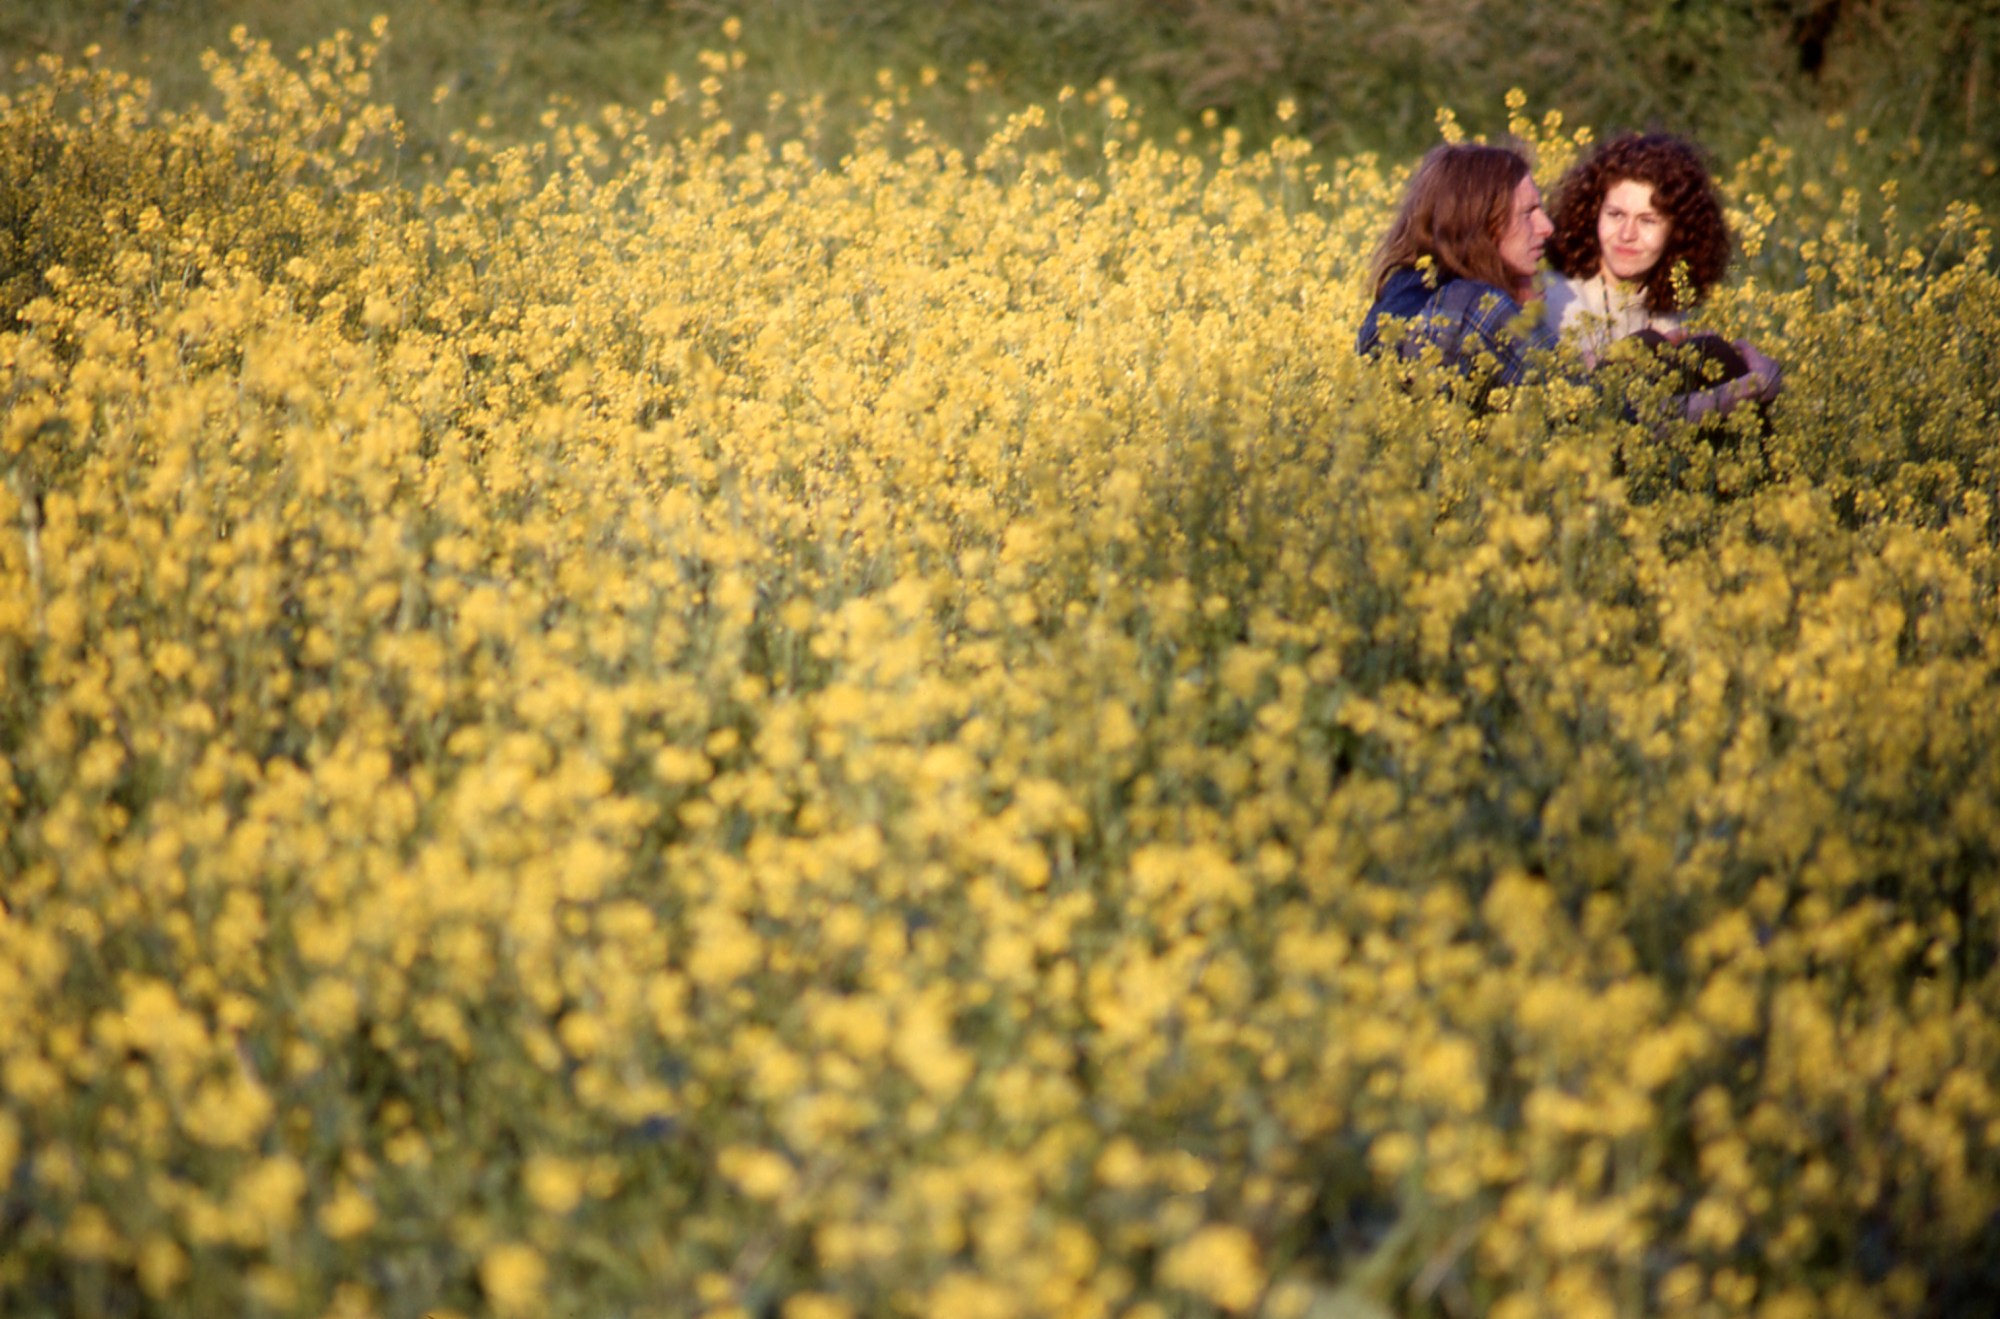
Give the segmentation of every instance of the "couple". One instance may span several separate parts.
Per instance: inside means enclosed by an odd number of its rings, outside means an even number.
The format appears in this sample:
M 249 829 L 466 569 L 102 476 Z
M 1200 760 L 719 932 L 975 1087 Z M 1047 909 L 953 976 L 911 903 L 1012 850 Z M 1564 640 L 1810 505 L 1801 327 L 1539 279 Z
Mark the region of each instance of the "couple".
M 1684 343 L 1693 357 L 1673 406 L 1690 421 L 1721 415 L 1745 403 L 1769 403 L 1780 389 L 1780 367 L 1748 342 L 1687 335 L 1680 316 L 1722 277 L 1731 245 L 1719 199 L 1695 148 L 1669 135 L 1622 136 L 1602 144 L 1568 172 L 1559 185 L 1554 219 L 1546 213 L 1525 157 L 1507 148 L 1468 144 L 1443 145 L 1429 152 L 1412 178 L 1398 214 L 1376 255 L 1372 272 L 1376 299 L 1361 327 L 1357 348 L 1367 356 L 1379 352 L 1395 321 L 1404 325 L 1393 341 L 1406 357 L 1435 344 L 1447 365 L 1494 385 L 1516 385 L 1534 379 L 1545 357 L 1567 344 L 1593 369 L 1620 339 L 1632 338 L 1663 354 Z M 1555 270 L 1544 279 L 1538 268 L 1546 245 Z

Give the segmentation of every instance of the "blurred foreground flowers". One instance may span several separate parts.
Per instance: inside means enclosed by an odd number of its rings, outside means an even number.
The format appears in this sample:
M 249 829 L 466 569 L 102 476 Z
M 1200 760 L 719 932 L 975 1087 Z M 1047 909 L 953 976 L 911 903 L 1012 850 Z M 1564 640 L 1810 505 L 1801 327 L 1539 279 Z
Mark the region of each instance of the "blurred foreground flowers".
M 456 140 L 464 160 L 421 184 L 396 175 L 395 115 L 367 102 L 370 45 L 337 38 L 292 64 L 246 40 L 214 65 L 218 111 L 165 114 L 122 75 L 50 65 L 0 110 L 4 421 L 0 444 L 0 1308 L 11 1314 L 1302 1315 L 1333 1304 L 1450 1315 L 1894 1315 L 1969 1306 L 1999 1286 L 2000 610 L 1996 610 L 2000 305 L 1981 216 L 1962 208 L 1922 231 L 1773 151 L 1729 180 L 1755 259 L 1724 325 L 1784 344 L 1791 384 L 1770 435 L 1651 437 L 1560 388 L 1479 421 L 1350 357 L 1362 265 L 1398 182 L 1373 160 L 1315 162 L 1303 143 L 1151 144 L 1114 95 L 1015 117 L 969 160 L 882 101 L 872 136 L 830 146 L 806 107 L 752 133 L 672 79 L 655 108 L 566 122 L 528 148 Z M 1067 163 L 1079 131 L 1102 143 L 1094 170 Z

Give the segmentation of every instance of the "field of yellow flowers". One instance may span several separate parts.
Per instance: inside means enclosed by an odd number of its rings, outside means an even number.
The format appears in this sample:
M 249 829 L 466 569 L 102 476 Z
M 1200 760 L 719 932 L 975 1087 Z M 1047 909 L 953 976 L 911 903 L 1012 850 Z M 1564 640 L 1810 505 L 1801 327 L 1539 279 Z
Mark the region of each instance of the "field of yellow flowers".
M 1153 140 L 1110 86 L 1019 111 L 975 154 L 939 142 L 886 78 L 868 132 L 831 142 L 810 99 L 732 124 L 714 100 L 737 55 L 715 50 L 648 108 L 547 118 L 545 138 L 502 147 L 466 128 L 432 174 L 402 172 L 396 113 L 369 100 L 371 42 L 337 38 L 293 61 L 246 39 L 211 61 L 215 109 L 165 110 L 121 73 L 48 61 L 0 112 L 0 1312 L 10 1316 L 1343 1317 L 1987 1315 L 2000 1275 L 2000 280 L 1973 208 L 1916 223 L 1775 144 L 1728 175 L 1745 276 L 1710 319 L 1773 347 L 1789 371 L 1769 432 L 1646 431 L 1583 390 L 1549 386 L 1482 417 L 1352 357 L 1366 259 L 1402 177 L 1384 161 L 1317 159 L 1301 141 Z M 1551 183 L 1579 135 L 1516 111 Z

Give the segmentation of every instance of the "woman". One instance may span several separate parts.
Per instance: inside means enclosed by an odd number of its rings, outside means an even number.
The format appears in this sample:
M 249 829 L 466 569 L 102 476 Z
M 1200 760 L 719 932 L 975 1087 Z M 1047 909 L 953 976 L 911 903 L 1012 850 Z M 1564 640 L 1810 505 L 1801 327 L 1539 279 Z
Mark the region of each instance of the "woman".
M 1553 235 L 1547 249 L 1555 272 L 1546 282 L 1547 310 L 1559 336 L 1593 365 L 1604 359 L 1618 340 L 1635 337 L 1657 352 L 1671 345 L 1688 345 L 1683 384 L 1690 388 L 1723 382 L 1704 411 L 1723 411 L 1745 400 L 1770 401 L 1780 389 L 1778 366 L 1745 342 L 1731 343 L 1713 335 L 1687 336 L 1683 314 L 1704 299 L 1725 273 L 1733 246 L 1721 203 L 1698 151 L 1686 141 L 1664 134 L 1629 134 L 1602 143 L 1568 171 L 1559 184 Z
M 1523 312 L 1536 295 L 1536 276 L 1545 242 L 1553 229 L 1526 160 L 1513 150 L 1483 145 L 1447 143 L 1428 152 L 1411 179 L 1398 215 L 1377 251 L 1371 271 L 1375 300 L 1358 334 L 1357 351 L 1372 356 L 1388 343 L 1407 359 L 1434 345 L 1450 367 L 1494 385 L 1517 385 L 1532 377 L 1541 355 L 1557 348 L 1555 331 L 1542 319 Z

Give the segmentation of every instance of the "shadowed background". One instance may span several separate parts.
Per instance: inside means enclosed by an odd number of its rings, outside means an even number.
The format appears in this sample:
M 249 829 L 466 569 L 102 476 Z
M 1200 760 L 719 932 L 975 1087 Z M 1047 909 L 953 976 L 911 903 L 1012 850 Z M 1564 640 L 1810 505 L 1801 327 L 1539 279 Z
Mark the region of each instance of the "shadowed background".
M 1812 157 L 1859 149 L 1882 162 L 1858 175 L 1899 178 L 1906 208 L 1954 198 L 1992 202 L 2000 132 L 1994 92 L 2000 9 L 1941 0 L 1750 0 L 1728 5 L 1652 1 L 1450 0 L 1412 8 L 1396 0 L 998 0 L 950 7 L 919 0 L 434 0 L 387 6 L 379 0 L 81 0 L 55 8 L 28 0 L 0 0 L 0 50 L 12 61 L 46 51 L 73 56 L 94 42 L 116 63 L 144 66 L 169 101 L 200 94 L 198 54 L 240 23 L 283 53 L 388 12 L 391 33 L 377 91 L 409 115 L 412 146 L 419 154 L 447 129 L 445 114 L 423 115 L 438 87 L 449 89 L 456 123 L 487 115 L 498 132 L 527 129 L 550 101 L 644 103 L 658 92 L 663 71 L 717 37 L 724 19 L 740 18 L 748 67 L 731 81 L 732 114 L 764 104 L 772 92 L 823 91 L 835 123 L 873 89 L 880 69 L 914 81 L 925 67 L 939 74 L 924 110 L 936 128 L 975 146 L 1001 111 L 1111 77 L 1159 129 L 1211 120 L 1240 128 L 1254 144 L 1278 131 L 1277 106 L 1290 101 L 1298 115 L 1289 127 L 1329 153 L 1415 154 L 1435 139 L 1435 110 L 1450 105 L 1472 133 L 1499 131 L 1508 88 L 1600 131 L 1661 126 L 1700 137 L 1724 162 L 1741 158 L 1772 137 Z

